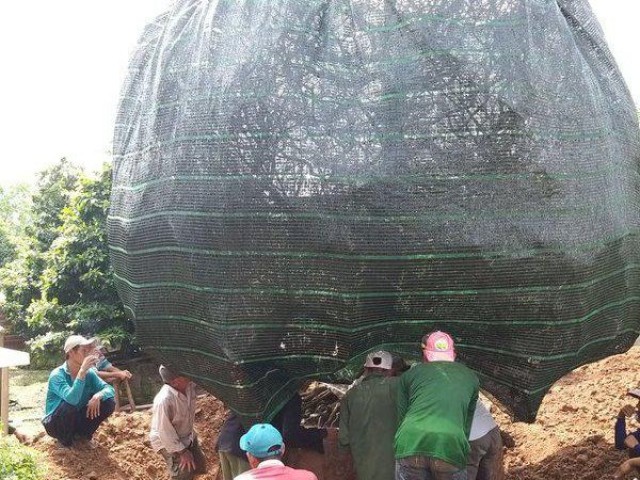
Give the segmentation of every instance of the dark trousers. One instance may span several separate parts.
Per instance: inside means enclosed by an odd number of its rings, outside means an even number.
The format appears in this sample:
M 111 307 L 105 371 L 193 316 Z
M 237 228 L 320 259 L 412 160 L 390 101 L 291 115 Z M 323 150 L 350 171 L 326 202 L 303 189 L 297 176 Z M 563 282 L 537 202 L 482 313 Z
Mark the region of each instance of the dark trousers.
M 468 458 L 467 469 L 468 480 L 503 480 L 504 476 L 503 459 L 503 444 L 499 428 L 496 427 L 483 436 L 470 442 L 470 450 Z
M 115 403 L 113 399 L 101 400 L 99 416 L 90 420 L 87 416 L 87 406 L 79 408 L 63 401 L 52 414 L 45 418 L 42 423 L 48 435 L 59 440 L 64 446 L 71 446 L 75 437 L 90 440 L 100 424 L 110 416 L 114 411 L 115 407 Z

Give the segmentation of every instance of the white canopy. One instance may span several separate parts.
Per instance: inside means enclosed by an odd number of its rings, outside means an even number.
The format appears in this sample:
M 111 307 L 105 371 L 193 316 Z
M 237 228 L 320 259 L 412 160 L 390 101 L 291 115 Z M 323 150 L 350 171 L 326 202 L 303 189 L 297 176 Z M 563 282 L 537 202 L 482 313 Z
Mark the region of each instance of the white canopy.
M 29 353 L 6 348 L 0 347 L 0 368 L 27 365 L 30 363 L 30 358 Z

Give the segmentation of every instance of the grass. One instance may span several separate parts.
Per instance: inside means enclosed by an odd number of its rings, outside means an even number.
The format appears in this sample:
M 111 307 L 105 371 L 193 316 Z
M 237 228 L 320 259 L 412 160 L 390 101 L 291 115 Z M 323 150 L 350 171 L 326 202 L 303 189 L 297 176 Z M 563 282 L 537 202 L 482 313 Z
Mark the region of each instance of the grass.
M 28 386 L 39 383 L 46 383 L 50 374 L 50 370 L 31 370 L 19 368 L 11 370 L 11 376 L 10 385 L 18 387 L 21 386 Z
M 41 467 L 42 463 L 37 452 L 30 448 L 23 446 L 12 437 L 0 436 L 0 478 L 4 480 L 43 480 L 45 477 Z

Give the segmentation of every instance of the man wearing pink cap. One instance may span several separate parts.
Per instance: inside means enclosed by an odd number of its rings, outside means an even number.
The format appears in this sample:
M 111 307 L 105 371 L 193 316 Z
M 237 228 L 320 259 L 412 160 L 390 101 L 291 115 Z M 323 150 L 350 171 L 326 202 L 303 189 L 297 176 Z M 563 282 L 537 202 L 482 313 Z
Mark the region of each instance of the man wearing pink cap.
M 445 332 L 436 331 L 422 338 L 423 363 L 415 366 L 401 376 L 398 387 L 398 418 L 399 426 L 395 436 L 396 480 L 467 480 L 466 466 L 469 447 L 468 440 L 479 390 L 479 380 L 473 371 L 456 361 L 453 339 Z

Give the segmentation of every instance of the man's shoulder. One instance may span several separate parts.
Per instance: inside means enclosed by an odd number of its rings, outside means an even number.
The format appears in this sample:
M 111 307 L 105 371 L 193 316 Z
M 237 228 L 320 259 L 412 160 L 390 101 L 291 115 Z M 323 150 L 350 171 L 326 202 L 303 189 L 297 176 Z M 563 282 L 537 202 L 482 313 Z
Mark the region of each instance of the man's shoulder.
M 167 385 L 165 383 L 160 389 L 154 397 L 153 402 L 154 407 L 163 406 L 173 402 L 173 395 L 171 395 L 171 390 L 167 388 L 166 389 Z
M 361 395 L 367 395 L 372 392 L 383 391 L 387 391 L 390 387 L 394 387 L 399 380 L 399 377 L 386 376 L 380 375 L 373 375 L 365 378 L 361 383 L 351 388 L 348 392 L 354 391 Z
M 49 375 L 49 380 L 59 377 L 63 376 L 67 373 L 66 372 L 65 364 L 62 364 L 52 370 Z
M 280 480 L 318 480 L 316 475 L 310 471 L 301 469 L 297 469 L 284 465 L 269 465 L 247 471 L 235 477 L 234 480 L 269 480 L 272 478 L 276 478 Z
M 291 480 L 317 480 L 317 476 L 312 472 L 307 470 L 301 469 L 295 469 L 291 467 L 285 467 L 287 470 L 287 474 L 286 479 Z
M 461 381 L 474 383 L 478 382 L 478 378 L 475 372 L 464 364 L 456 362 L 437 361 L 439 362 L 426 362 L 416 365 L 402 375 L 400 379 L 404 382 L 420 381 L 445 377 L 449 377 L 453 374 L 457 379 L 457 381 Z

